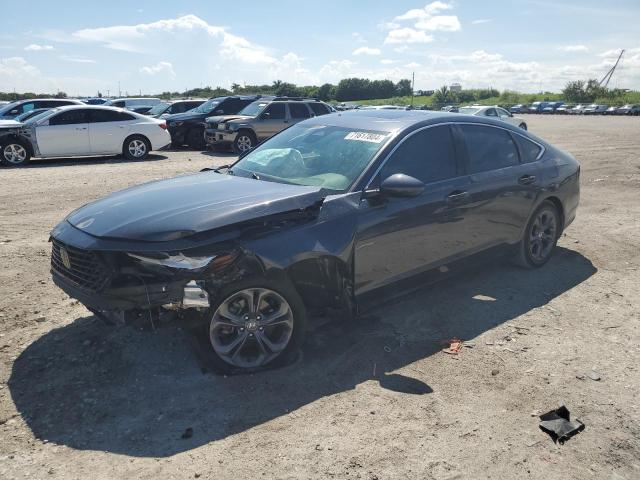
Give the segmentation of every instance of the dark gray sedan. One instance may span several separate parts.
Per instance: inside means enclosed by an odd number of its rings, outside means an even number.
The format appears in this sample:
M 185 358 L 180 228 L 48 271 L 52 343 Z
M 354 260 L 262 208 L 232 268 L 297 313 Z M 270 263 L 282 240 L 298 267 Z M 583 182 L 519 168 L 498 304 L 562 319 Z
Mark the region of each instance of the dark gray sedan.
M 286 362 L 301 345 L 310 311 L 330 310 L 356 314 L 358 307 L 394 288 L 403 289 L 446 276 L 474 260 L 506 253 L 526 269 L 543 266 L 552 256 L 558 238 L 575 217 L 579 201 L 579 164 L 574 158 L 528 132 L 498 120 L 450 113 L 367 110 L 333 114 L 306 120 L 274 136 L 227 167 L 145 184 L 119 192 L 74 211 L 52 231 L 52 273 L 55 283 L 102 318 L 154 318 L 168 309 L 197 320 L 199 336 L 207 343 L 213 364 L 222 371 L 249 371 Z

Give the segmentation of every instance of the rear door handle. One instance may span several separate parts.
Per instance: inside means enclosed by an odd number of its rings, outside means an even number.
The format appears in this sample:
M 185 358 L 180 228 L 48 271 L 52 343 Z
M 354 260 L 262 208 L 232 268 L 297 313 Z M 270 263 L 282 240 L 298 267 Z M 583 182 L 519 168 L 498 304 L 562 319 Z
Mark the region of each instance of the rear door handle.
M 528 185 L 532 184 L 536 181 L 536 177 L 533 175 L 523 175 L 518 179 L 518 183 L 522 185 Z
M 457 190 L 452 192 L 446 197 L 447 203 L 453 204 L 456 204 L 464 202 L 469 196 L 469 192 Z

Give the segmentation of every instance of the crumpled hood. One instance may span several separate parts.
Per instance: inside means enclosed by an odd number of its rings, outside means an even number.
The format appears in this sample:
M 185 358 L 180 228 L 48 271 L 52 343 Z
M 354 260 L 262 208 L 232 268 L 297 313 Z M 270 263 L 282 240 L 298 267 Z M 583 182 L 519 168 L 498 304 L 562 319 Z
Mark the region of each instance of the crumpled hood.
M 323 198 L 320 188 L 289 185 L 209 172 L 204 172 L 145 184 L 117 192 L 80 208 L 69 215 L 66 220 L 75 227 L 95 237 L 148 241 L 170 241 L 222 227 L 283 212 L 307 208 Z
M 226 115 L 222 116 L 216 116 L 208 117 L 206 120 L 207 123 L 225 123 L 238 120 L 244 121 L 246 120 L 255 118 L 254 116 L 240 115 Z
M 182 121 L 197 119 L 203 119 L 207 117 L 208 113 L 185 112 L 183 113 L 172 114 L 164 118 L 167 122 Z
M 21 127 L 25 124 L 22 123 L 14 120 L 8 120 L 2 119 L 4 120 L 0 120 L 0 129 L 9 129 L 9 128 L 13 129 Z

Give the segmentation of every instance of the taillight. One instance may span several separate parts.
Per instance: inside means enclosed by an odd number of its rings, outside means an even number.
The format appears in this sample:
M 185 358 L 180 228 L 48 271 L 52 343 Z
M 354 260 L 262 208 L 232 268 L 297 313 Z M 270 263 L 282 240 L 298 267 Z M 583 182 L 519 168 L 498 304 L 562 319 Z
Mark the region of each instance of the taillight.
M 167 128 L 167 126 L 166 122 L 163 122 L 159 124 L 159 127 L 164 130 L 168 129 Z

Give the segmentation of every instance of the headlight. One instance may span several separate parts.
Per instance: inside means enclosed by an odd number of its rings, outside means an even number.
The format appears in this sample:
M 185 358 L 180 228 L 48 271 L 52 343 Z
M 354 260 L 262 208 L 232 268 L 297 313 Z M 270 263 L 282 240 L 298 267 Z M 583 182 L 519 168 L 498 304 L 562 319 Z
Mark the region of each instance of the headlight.
M 218 256 L 216 255 L 201 257 L 187 257 L 181 253 L 174 255 L 163 254 L 158 256 L 157 258 L 130 253 L 127 254 L 127 255 L 138 260 L 143 263 L 154 265 L 158 265 L 177 269 L 196 270 L 204 268 L 213 260 Z

